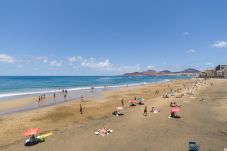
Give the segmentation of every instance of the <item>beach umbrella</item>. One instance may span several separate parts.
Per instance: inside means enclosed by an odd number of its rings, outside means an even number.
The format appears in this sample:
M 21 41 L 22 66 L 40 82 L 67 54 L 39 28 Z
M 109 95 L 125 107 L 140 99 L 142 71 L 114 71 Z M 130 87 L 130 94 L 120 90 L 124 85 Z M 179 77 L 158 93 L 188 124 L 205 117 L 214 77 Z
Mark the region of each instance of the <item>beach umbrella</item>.
M 30 129 L 23 133 L 24 136 L 29 136 L 34 135 L 40 132 L 40 128 L 34 128 Z
M 180 108 L 176 107 L 172 107 L 171 110 L 171 112 L 180 112 Z
M 133 99 L 132 99 L 128 101 L 130 102 L 128 103 L 135 103 L 137 101 Z
M 143 101 L 145 99 L 143 98 L 138 98 L 137 101 Z

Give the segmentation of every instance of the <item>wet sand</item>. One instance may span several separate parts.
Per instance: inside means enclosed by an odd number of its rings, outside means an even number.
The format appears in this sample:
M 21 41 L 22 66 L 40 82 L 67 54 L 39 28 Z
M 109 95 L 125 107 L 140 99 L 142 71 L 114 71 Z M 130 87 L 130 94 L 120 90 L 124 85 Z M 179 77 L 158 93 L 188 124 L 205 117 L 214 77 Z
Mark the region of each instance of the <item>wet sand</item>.
M 172 97 L 165 99 L 160 96 L 171 89 L 183 88 L 183 84 L 191 90 L 193 86 L 192 82 L 196 80 L 179 80 L 164 84 L 142 86 L 134 88 L 127 88 L 109 91 L 103 93 L 103 100 L 85 100 L 82 104 L 84 108 L 84 114 L 79 114 L 79 102 L 70 102 L 36 110 L 28 111 L 0 117 L 0 122 L 1 126 L 0 131 L 0 150 L 39 151 L 43 150 L 66 151 L 76 150 L 81 151 L 110 151 L 117 151 L 121 150 L 128 151 L 146 150 L 165 151 L 179 151 L 188 150 L 188 141 L 193 140 L 200 144 L 201 150 L 208 150 L 217 151 L 227 147 L 227 125 L 226 121 L 227 109 L 227 80 L 214 79 L 208 81 L 204 84 L 199 86 L 198 90 L 193 92 L 193 96 L 186 94 L 187 90 L 181 91 L 186 95 L 182 98 L 178 98 Z M 30 147 L 24 147 L 23 144 L 25 139 L 22 135 L 23 131 L 32 127 L 40 127 L 43 133 L 51 131 L 55 134 L 47 138 L 46 142 Z M 157 114 L 148 113 L 148 116 L 142 116 L 143 112 L 144 106 L 128 107 L 126 100 L 136 97 L 143 97 L 147 106 L 149 111 L 153 105 L 162 111 Z M 181 106 L 180 119 L 169 119 L 169 105 L 170 101 L 174 101 Z M 121 97 L 125 99 L 125 115 L 121 117 L 113 117 L 111 114 L 120 104 Z M 104 126 L 107 126 L 115 131 L 108 136 L 103 137 L 94 135 L 93 133 Z M 160 91 L 160 94 L 155 94 L 156 89 Z M 212 81 L 215 85 L 209 85 Z M 203 97 L 206 101 L 201 101 Z

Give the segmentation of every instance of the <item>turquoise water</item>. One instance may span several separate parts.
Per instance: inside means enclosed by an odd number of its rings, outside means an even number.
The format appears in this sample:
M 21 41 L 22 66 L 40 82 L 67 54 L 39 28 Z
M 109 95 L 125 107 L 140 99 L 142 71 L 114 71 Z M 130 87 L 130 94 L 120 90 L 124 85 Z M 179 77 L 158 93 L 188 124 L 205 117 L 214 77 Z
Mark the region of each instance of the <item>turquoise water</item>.
M 47 92 L 52 92 L 61 89 L 77 90 L 90 89 L 92 86 L 96 88 L 103 88 L 104 86 L 115 87 L 119 87 L 129 85 L 127 86 L 133 85 L 137 85 L 166 81 L 177 79 L 183 79 L 188 78 L 190 77 L 180 76 L 3 76 L 1 77 L 0 78 L 0 98 L 19 95 L 31 94 L 35 94 Z

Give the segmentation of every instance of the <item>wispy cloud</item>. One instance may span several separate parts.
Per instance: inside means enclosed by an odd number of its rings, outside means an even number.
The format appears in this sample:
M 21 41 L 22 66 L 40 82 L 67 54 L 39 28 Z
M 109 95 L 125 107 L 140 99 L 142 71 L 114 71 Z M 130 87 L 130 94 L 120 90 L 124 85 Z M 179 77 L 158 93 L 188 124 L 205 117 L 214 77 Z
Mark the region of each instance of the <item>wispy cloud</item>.
M 49 65 L 52 66 L 61 67 L 62 65 L 62 61 L 52 60 L 54 61 L 50 61 Z
M 197 51 L 193 49 L 190 49 L 185 52 L 187 53 L 195 53 Z
M 12 56 L 5 54 L 0 54 L 0 62 L 5 63 L 14 63 L 15 61 L 15 60 Z
M 217 41 L 213 43 L 215 44 L 211 45 L 216 48 L 226 48 L 227 46 L 227 42 L 225 41 Z
M 132 66 L 125 66 L 113 64 L 110 60 L 111 59 L 101 59 L 90 57 L 91 58 L 86 58 L 79 56 L 71 56 L 73 57 L 68 57 L 67 61 L 71 64 L 69 65 L 77 65 L 76 68 L 80 67 L 87 68 L 94 70 L 108 71 L 113 72 L 124 72 L 139 71 L 141 69 L 139 64 Z
M 206 65 L 210 67 L 214 67 L 215 66 L 213 62 L 207 62 Z
M 154 65 L 150 65 L 146 67 L 147 70 L 151 70 L 155 68 L 155 66 Z
M 68 57 L 68 59 L 67 59 L 70 63 L 74 63 L 83 59 L 81 56 L 71 56 L 73 57 Z
M 85 59 L 81 61 L 81 66 L 86 67 L 88 67 L 92 69 L 106 70 L 110 70 L 114 67 L 113 66 L 110 61 L 109 59 L 106 59 L 102 61 L 98 61 L 94 58 L 88 58 L 90 59 Z
M 44 63 L 48 63 L 49 59 L 48 61 L 48 57 L 44 56 L 39 56 L 34 58 L 37 59 L 35 60 L 42 61 Z
M 189 32 L 184 32 L 180 35 L 185 36 L 189 35 Z

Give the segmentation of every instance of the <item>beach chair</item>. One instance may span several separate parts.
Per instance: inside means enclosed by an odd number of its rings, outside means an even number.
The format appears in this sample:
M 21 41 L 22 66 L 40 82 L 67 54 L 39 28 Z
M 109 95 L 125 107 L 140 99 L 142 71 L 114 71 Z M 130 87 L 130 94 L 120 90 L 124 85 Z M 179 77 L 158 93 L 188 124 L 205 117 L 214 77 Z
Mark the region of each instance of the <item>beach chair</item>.
M 196 142 L 191 142 L 190 140 L 189 145 L 189 151 L 199 151 L 199 145 L 196 144 Z

